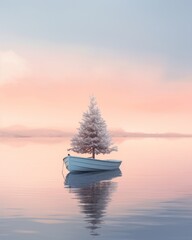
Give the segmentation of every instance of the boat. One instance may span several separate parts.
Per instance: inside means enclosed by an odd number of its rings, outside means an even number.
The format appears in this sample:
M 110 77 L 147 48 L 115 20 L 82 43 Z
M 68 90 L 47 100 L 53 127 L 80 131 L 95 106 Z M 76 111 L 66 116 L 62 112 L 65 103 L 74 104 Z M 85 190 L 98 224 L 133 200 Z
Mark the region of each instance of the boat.
M 122 161 L 120 160 L 101 160 L 93 158 L 87 158 L 74 156 L 68 155 L 63 160 L 68 171 L 73 172 L 87 172 L 102 171 L 106 171 L 118 169 L 121 164 Z
M 117 147 L 113 145 L 110 134 L 107 130 L 107 127 L 105 122 L 101 116 L 100 111 L 97 105 L 95 98 L 91 96 L 88 111 L 83 114 L 82 121 L 78 130 L 77 134 L 74 135 L 71 140 L 71 147 L 67 150 L 82 154 L 90 154 L 93 156 L 90 158 L 75 156 L 71 156 L 69 153 L 63 160 L 67 169 L 71 172 L 89 172 L 100 171 L 113 170 L 118 169 L 121 164 L 121 160 L 103 160 L 95 159 L 95 156 L 99 154 L 108 154 L 113 151 L 117 151 Z

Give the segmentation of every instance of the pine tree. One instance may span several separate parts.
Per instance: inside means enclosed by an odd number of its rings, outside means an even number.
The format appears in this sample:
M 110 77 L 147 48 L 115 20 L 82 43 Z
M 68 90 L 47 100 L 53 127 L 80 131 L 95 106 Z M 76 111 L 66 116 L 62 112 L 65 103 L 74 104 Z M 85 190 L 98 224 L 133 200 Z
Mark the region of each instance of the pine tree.
M 107 154 L 113 151 L 117 151 L 117 147 L 113 146 L 112 145 L 111 138 L 107 130 L 107 127 L 105 122 L 101 116 L 100 111 L 97 105 L 96 101 L 94 97 L 90 97 L 90 104 L 87 112 L 83 113 L 83 117 L 81 122 L 80 123 L 80 127 L 78 128 L 78 132 L 71 140 L 71 147 L 72 148 L 68 149 L 78 153 L 85 154 L 83 153 L 88 153 L 92 154 L 92 158 L 95 158 L 95 154 Z

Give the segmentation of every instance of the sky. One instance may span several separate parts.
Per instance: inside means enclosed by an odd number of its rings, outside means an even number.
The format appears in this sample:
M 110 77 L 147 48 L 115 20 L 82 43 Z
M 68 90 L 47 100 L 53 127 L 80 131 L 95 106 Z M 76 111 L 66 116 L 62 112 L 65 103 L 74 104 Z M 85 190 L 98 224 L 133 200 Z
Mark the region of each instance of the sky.
M 51 129 L 61 129 L 65 131 L 74 131 L 79 125 L 83 112 L 87 110 L 90 96 L 95 95 L 103 117 L 106 121 L 109 129 L 132 132 L 162 133 L 166 132 L 192 133 L 192 68 L 192 50 L 191 46 L 192 38 L 192 2 L 188 0 L 179 1 L 175 0 L 99 0 L 95 1 L 85 0 L 73 0 L 69 1 L 61 0 L 0 0 L 0 129 L 42 128 Z

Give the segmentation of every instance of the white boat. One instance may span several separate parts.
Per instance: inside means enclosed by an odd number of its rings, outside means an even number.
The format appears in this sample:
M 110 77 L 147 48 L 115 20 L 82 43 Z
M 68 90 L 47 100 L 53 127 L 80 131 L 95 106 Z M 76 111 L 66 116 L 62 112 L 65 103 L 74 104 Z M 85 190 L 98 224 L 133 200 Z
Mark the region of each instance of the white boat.
M 118 169 L 121 164 L 122 161 L 118 160 L 102 160 L 91 158 L 87 158 L 72 156 L 68 155 L 68 156 L 63 159 L 63 160 L 68 171 L 73 172 L 83 172 L 96 171 L 100 171 L 113 170 Z

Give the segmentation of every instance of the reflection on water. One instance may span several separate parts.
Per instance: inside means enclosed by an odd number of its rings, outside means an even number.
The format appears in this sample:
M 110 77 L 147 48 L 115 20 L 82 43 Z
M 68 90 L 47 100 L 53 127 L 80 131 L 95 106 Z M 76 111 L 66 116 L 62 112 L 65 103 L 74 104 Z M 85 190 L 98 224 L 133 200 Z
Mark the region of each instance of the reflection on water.
M 173 140 L 167 139 L 139 139 L 123 141 L 118 144 L 119 151 L 111 153 L 110 158 L 122 160 L 121 170 L 123 174 L 119 171 L 73 174 L 67 174 L 67 170 L 63 169 L 66 178 L 65 183 L 61 174 L 64 151 L 71 141 L 66 139 L 62 142 L 53 141 L 32 141 L 12 139 L 8 142 L 0 140 L 0 240 L 71 240 L 78 239 L 89 240 L 94 238 L 98 240 L 163 240 L 191 240 L 192 232 L 192 183 L 191 179 L 192 173 L 192 139 L 186 139 Z
M 101 224 L 106 213 L 107 206 L 111 199 L 111 193 L 117 188 L 117 183 L 112 181 L 115 178 L 121 176 L 121 172 L 119 169 L 112 171 L 106 171 L 87 173 L 69 173 L 65 180 L 65 187 L 69 188 L 70 193 L 74 194 L 79 201 L 79 206 L 81 207 L 81 211 L 85 214 L 85 219 L 88 224 L 87 228 L 91 230 L 91 235 L 98 235 L 97 229 L 100 228 Z

